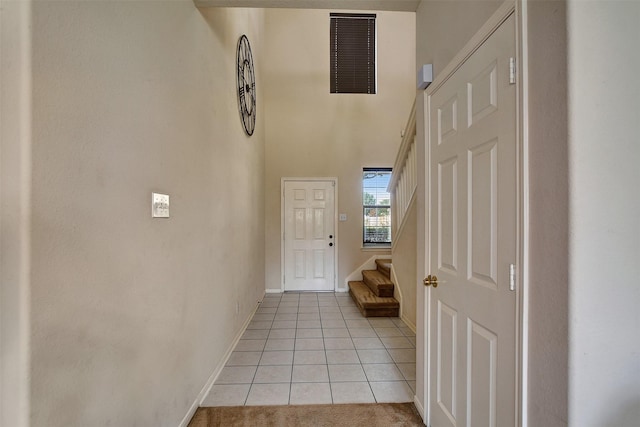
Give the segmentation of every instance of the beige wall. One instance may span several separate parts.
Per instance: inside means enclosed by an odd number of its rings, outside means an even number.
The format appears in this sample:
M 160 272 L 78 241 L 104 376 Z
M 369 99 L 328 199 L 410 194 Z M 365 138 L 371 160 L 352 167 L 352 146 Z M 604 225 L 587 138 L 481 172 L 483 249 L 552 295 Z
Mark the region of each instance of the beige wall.
M 362 167 L 392 167 L 400 141 L 400 131 L 404 128 L 415 95 L 415 14 L 399 12 L 378 13 L 377 25 L 378 47 L 377 53 L 378 81 L 378 95 L 329 94 L 329 12 L 317 10 L 274 10 L 266 11 L 266 53 L 263 71 L 265 76 L 266 124 L 265 226 L 266 230 L 266 289 L 279 290 L 281 286 L 281 177 L 338 177 L 338 211 L 347 214 L 349 220 L 338 223 L 338 286 L 343 287 L 345 277 L 375 253 L 361 250 L 361 179 Z
M 264 292 L 264 104 L 259 104 L 257 131 L 251 139 L 244 135 L 238 115 L 235 88 L 235 47 L 241 33 L 249 35 L 259 65 L 263 57 L 263 12 L 243 9 L 198 11 L 190 0 L 159 2 L 96 2 L 74 1 L 34 3 L 31 19 L 32 62 L 30 138 L 7 146 L 31 152 L 30 195 L 30 280 L 21 289 L 30 294 L 30 393 L 32 426 L 142 425 L 178 425 L 225 354 Z M 171 196 L 171 219 L 150 219 L 151 191 L 165 192 Z M 258 64 L 258 88 L 263 76 Z
M 527 6 L 529 73 L 530 77 L 529 92 L 529 261 L 528 312 L 529 320 L 528 341 L 528 421 L 531 426 L 542 425 L 552 427 L 567 426 L 568 370 L 568 273 L 569 251 L 568 247 L 569 209 L 567 126 L 567 87 L 566 60 L 567 50 L 566 27 L 566 9 L 564 1 L 531 1 Z
M 636 425 L 640 415 L 640 342 L 635 335 L 640 319 L 637 308 L 640 292 L 636 284 L 639 273 L 640 243 L 638 183 L 640 179 L 637 162 L 640 157 L 637 141 L 640 112 L 638 84 L 630 84 L 640 68 L 640 57 L 638 53 L 640 5 L 635 2 L 530 1 L 527 6 L 530 87 L 529 92 L 529 266 L 528 425 L 596 427 L 603 424 L 627 427 Z
M 640 158 L 640 85 L 637 80 L 640 69 L 640 1 L 587 2 L 571 0 L 567 3 L 568 77 L 568 117 L 569 259 L 568 266 L 569 288 L 568 324 L 569 336 L 569 388 L 568 411 L 569 425 L 573 427 L 595 427 L 605 425 L 624 427 L 638 426 L 640 418 L 640 287 L 637 282 L 640 275 L 640 172 L 638 165 Z
M 401 315 L 402 319 L 409 323 L 411 327 L 415 328 L 416 324 L 416 297 L 417 287 L 416 264 L 417 226 L 417 208 L 415 200 L 410 206 L 405 215 L 406 219 L 400 233 L 394 236 L 394 245 L 392 250 L 393 268 L 397 281 L 395 284 L 399 289 L 401 296 Z
M 442 70 L 464 46 L 501 4 L 501 1 L 453 0 L 422 0 L 416 15 L 416 62 L 418 66 L 425 64 L 433 64 L 434 77 L 438 75 Z M 417 157 L 418 161 L 417 214 L 417 277 L 421 278 L 429 274 L 425 269 L 425 243 L 426 233 L 424 219 L 426 215 L 425 202 L 424 161 L 425 157 L 424 92 L 419 90 L 416 100 Z M 416 298 L 417 306 L 416 324 L 418 329 L 417 340 L 417 361 L 425 361 L 423 351 L 425 347 L 423 331 L 425 327 L 424 285 L 417 288 Z M 418 402 L 424 402 L 425 394 L 425 375 L 423 363 L 418 362 L 417 369 L 417 380 L 416 397 Z
M 417 55 L 417 65 L 428 64 L 433 64 L 434 77 L 438 75 L 502 3 L 501 0 L 490 1 L 482 0 L 422 0 L 417 12 L 417 35 L 416 39 Z

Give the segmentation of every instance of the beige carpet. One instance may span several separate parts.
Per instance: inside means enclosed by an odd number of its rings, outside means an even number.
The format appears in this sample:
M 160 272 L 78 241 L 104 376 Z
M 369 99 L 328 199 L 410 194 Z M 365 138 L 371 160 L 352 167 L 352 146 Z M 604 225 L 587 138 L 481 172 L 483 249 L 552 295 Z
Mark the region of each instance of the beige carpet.
M 415 406 L 411 403 L 390 403 L 386 404 L 352 404 L 318 405 L 274 406 L 207 407 L 198 409 L 188 427 L 241 426 L 271 426 L 275 427 L 288 426 L 314 427 L 359 426 L 365 427 L 380 426 L 388 427 L 397 426 L 424 426 Z

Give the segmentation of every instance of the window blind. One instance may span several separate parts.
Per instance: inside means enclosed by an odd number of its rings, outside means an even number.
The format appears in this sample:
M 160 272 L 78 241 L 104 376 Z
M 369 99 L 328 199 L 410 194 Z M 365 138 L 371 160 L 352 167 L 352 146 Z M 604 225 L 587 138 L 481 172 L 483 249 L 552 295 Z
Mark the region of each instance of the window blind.
M 331 78 L 330 76 L 331 93 L 357 93 L 376 94 L 376 37 L 375 33 L 376 25 L 376 14 L 353 14 L 331 13 L 330 17 L 331 23 L 330 32 Z

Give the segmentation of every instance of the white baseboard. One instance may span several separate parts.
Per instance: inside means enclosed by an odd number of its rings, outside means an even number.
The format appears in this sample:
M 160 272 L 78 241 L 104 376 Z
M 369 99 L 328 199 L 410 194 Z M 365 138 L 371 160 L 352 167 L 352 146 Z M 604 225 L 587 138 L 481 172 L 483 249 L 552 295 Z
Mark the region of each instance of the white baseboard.
M 424 425 L 425 424 L 426 426 L 425 411 L 423 407 L 422 404 L 418 399 L 417 396 L 414 395 L 414 404 L 416 407 L 422 419 Z
M 392 281 L 398 294 L 397 298 L 400 304 L 400 317 L 407 326 L 416 334 L 416 325 L 412 321 L 408 319 L 404 312 L 403 296 L 402 294 L 400 285 L 396 275 L 395 270 L 392 264 L 391 273 L 392 277 Z
M 179 427 L 187 427 L 194 414 L 209 393 L 214 383 L 230 357 L 235 347 L 247 328 L 255 313 L 260 305 L 260 303 L 258 302 L 230 346 L 225 353 L 221 361 L 215 368 L 200 392 L 179 425 Z
M 282 290 L 274 289 L 267 289 L 266 288 L 265 293 L 272 294 L 279 294 L 284 292 Z M 338 288 L 334 291 L 337 293 L 341 293 L 348 292 L 348 288 Z
M 395 270 L 392 263 L 390 271 L 390 278 L 394 285 L 394 293 L 400 305 L 399 311 L 401 320 L 404 320 L 404 313 L 403 308 L 404 310 L 403 299 L 402 290 L 395 272 Z
M 412 330 L 414 334 L 416 333 L 417 329 L 416 325 L 414 324 L 403 314 L 401 317 L 401 318 L 406 325 Z

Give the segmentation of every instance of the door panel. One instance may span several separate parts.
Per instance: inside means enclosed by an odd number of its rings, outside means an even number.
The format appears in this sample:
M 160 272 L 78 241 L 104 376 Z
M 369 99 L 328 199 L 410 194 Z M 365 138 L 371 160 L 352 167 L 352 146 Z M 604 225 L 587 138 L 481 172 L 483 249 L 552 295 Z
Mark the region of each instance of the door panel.
M 467 123 L 469 127 L 478 122 L 492 113 L 497 110 L 497 61 L 493 61 L 486 69 L 482 71 L 467 84 L 468 112 L 468 119 Z
M 495 412 L 497 407 L 496 396 L 496 373 L 497 355 L 496 351 L 497 345 L 497 336 L 472 320 L 468 318 L 467 367 L 467 416 L 469 426 L 495 426 Z
M 452 158 L 444 161 L 438 164 L 439 195 L 440 195 L 438 216 L 439 218 L 439 260 L 438 264 L 440 269 L 445 269 L 454 275 L 457 271 L 458 259 L 458 238 L 457 189 L 457 158 Z
M 456 405 L 457 405 L 456 393 L 457 381 L 456 371 L 457 363 L 457 312 L 439 300 L 438 305 L 437 334 L 438 332 L 437 343 L 437 401 L 440 408 L 450 421 L 455 422 L 457 415 Z
M 457 100 L 457 96 L 454 96 L 442 106 L 438 108 L 438 145 L 444 143 L 448 138 L 452 137 L 456 134 L 457 130 L 458 105 Z
M 496 276 L 497 268 L 497 148 L 498 139 L 493 140 L 469 150 L 468 163 L 468 175 L 469 179 L 468 186 L 469 197 L 467 218 L 468 222 L 468 265 L 469 279 L 475 283 L 490 287 L 495 290 L 497 280 Z
M 334 235 L 335 225 L 334 202 L 335 198 L 333 181 L 292 181 L 286 180 L 284 184 L 284 201 L 283 205 L 284 221 L 283 275 L 284 291 L 312 291 L 335 290 L 335 242 Z
M 430 235 L 435 237 L 429 243 L 427 272 L 438 277 L 438 286 L 429 288 L 428 294 L 430 323 L 430 425 L 436 427 L 458 426 L 477 427 L 513 426 L 516 418 L 516 293 L 509 288 L 509 264 L 516 264 L 516 86 L 509 83 L 509 59 L 515 56 L 515 20 L 513 14 L 440 86 L 428 95 L 429 146 L 428 159 L 430 214 Z

